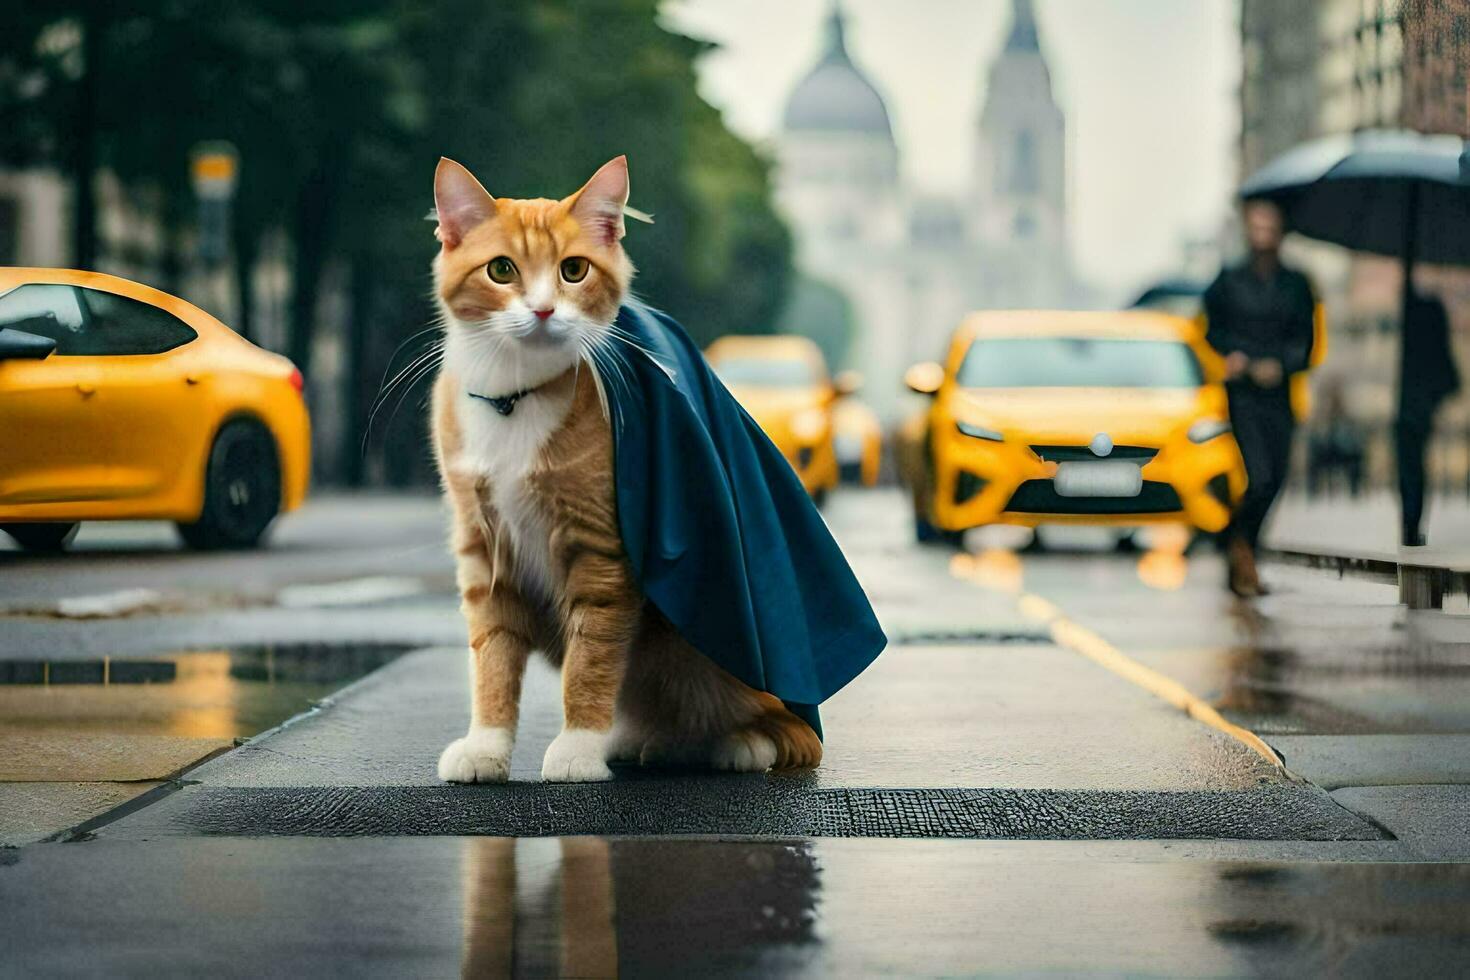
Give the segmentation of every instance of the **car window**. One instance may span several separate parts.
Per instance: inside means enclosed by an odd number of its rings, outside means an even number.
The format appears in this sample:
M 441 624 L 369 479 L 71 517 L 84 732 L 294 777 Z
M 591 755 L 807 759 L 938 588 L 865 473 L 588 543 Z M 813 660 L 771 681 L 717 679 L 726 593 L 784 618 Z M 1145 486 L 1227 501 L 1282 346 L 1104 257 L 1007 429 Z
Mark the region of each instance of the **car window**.
M 802 359 L 784 359 L 749 357 L 736 357 L 718 360 L 713 366 L 718 376 L 726 385 L 753 386 L 790 387 L 813 385 L 819 380 L 815 368 L 809 361 Z
M 0 328 L 10 328 L 50 338 L 57 343 L 56 354 L 72 354 L 85 352 L 76 349 L 84 344 L 84 320 L 75 289 L 67 285 L 31 283 L 19 286 L 0 297 Z
M 1203 383 L 1201 369 L 1191 349 L 1183 342 L 1100 339 L 1080 337 L 982 339 L 971 345 L 955 379 L 961 386 L 976 388 L 1019 387 L 1077 387 L 1152 388 L 1197 387 Z
M 194 339 L 198 334 L 176 317 L 162 309 L 131 298 L 84 287 L 81 291 L 90 317 L 87 346 L 91 348 L 87 353 L 105 355 L 156 354 L 178 347 Z

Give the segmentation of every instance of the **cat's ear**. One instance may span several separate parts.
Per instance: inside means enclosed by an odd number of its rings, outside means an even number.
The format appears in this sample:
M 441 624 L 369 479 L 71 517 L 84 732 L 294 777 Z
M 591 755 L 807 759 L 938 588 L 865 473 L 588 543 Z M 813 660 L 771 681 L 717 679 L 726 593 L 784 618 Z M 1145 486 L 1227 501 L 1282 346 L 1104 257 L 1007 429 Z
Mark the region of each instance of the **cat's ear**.
M 447 158 L 441 158 L 436 169 L 434 188 L 438 225 L 437 236 L 446 248 L 455 248 L 468 231 L 494 215 L 496 208 L 494 199 L 468 170 L 460 164 Z
M 572 199 L 571 213 L 588 232 L 603 245 L 613 245 L 623 237 L 625 230 L 623 215 L 629 192 L 629 180 L 626 156 L 620 155 L 602 166 Z

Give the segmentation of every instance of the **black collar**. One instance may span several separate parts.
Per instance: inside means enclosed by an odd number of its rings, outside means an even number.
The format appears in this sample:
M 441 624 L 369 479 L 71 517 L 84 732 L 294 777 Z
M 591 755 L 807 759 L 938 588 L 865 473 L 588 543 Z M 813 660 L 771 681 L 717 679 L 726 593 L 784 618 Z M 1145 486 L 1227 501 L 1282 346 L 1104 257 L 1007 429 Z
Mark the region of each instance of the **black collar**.
M 523 398 L 535 391 L 539 386 L 535 388 L 523 389 L 509 394 L 498 396 L 492 396 L 480 394 L 470 391 L 466 391 L 470 397 L 487 402 L 502 416 L 508 416 L 512 414 L 517 403 Z

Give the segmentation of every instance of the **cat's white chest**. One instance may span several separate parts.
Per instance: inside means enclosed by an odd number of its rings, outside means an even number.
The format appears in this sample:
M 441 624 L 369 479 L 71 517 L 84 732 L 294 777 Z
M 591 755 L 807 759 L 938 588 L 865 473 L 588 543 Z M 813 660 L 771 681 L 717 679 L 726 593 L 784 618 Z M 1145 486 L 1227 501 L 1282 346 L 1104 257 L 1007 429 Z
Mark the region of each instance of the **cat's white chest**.
M 549 541 L 550 533 L 549 519 L 531 492 L 528 478 L 536 466 L 549 439 L 561 425 L 571 404 L 569 395 L 539 393 L 520 400 L 509 415 L 501 415 L 491 404 L 465 396 L 457 407 L 463 439 L 458 465 L 486 481 L 490 504 L 496 512 L 496 533 L 505 537 L 516 562 L 513 570 L 519 587 L 543 598 L 553 595 Z

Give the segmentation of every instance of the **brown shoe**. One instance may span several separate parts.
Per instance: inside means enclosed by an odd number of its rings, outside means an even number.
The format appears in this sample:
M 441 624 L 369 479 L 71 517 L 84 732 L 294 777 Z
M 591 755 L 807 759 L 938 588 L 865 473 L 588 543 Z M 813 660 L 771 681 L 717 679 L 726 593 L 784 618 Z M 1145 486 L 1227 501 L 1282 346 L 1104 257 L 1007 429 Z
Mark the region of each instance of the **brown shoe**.
M 1266 594 L 1259 578 L 1253 549 L 1241 538 L 1233 538 L 1227 547 L 1228 577 L 1228 586 L 1231 592 L 1242 598 L 1253 598 Z

